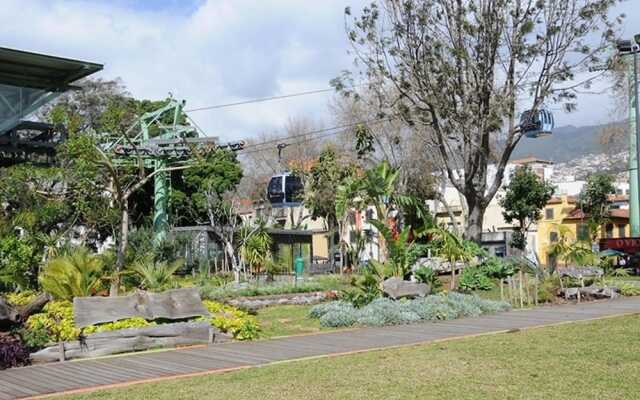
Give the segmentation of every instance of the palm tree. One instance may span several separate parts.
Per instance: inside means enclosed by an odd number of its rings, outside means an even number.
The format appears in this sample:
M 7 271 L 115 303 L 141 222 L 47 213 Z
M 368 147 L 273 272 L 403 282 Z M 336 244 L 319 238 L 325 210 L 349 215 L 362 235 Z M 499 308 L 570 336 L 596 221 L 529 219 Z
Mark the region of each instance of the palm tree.
M 243 243 L 241 247 L 241 255 L 244 261 L 248 263 L 251 268 L 259 274 L 264 267 L 269 267 L 272 262 L 272 254 L 271 249 L 272 243 L 272 239 L 268 232 L 266 224 L 264 221 L 259 221 L 253 232 Z
M 172 262 L 154 262 L 152 257 L 150 256 L 134 263 L 130 268 L 136 274 L 142 279 L 141 286 L 147 290 L 154 291 L 163 291 L 173 286 L 173 274 L 184 264 L 184 260 L 180 259 Z
M 70 300 L 74 297 L 84 297 L 93 295 L 102 285 L 104 276 L 103 271 L 103 264 L 101 259 L 84 247 L 80 247 L 72 250 L 69 254 L 59 257 L 53 259 L 48 262 L 39 277 L 40 284 L 45 292 L 53 296 L 54 298 Z
M 463 262 L 471 260 L 473 256 L 464 244 L 462 239 L 454 233 L 441 226 L 437 226 L 426 231 L 431 235 L 433 240 L 436 240 L 439 244 L 438 251 L 440 255 L 444 257 L 449 261 L 451 269 L 451 274 L 450 289 L 452 290 L 456 288 L 455 275 L 455 268 L 456 262 L 460 261 Z

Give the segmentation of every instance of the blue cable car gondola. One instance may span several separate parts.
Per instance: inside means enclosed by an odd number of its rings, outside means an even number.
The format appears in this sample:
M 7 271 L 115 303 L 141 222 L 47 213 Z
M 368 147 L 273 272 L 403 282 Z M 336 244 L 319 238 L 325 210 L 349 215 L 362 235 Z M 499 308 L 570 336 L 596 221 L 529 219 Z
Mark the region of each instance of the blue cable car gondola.
M 545 109 L 541 109 L 537 111 L 528 110 L 522 113 L 520 120 L 520 128 L 528 138 L 537 138 L 539 137 L 551 135 L 555 124 L 553 114 L 549 111 Z

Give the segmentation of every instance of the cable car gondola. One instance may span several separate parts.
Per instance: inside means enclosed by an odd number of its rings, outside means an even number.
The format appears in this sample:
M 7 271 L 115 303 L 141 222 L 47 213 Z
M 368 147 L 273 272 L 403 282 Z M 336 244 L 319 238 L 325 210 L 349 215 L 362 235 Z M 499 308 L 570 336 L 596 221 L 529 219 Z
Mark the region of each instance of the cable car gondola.
M 287 172 L 281 174 L 272 176 L 269 182 L 267 190 L 267 197 L 273 207 L 292 207 L 300 205 L 303 191 L 303 186 L 300 177 L 299 177 Z
M 535 138 L 551 135 L 555 124 L 553 114 L 549 111 L 545 109 L 541 109 L 537 111 L 529 110 L 522 112 L 520 119 L 520 128 L 528 138 Z
M 302 202 L 303 186 L 301 178 L 289 172 L 284 172 L 280 174 L 272 176 L 267 187 L 267 198 L 273 207 L 292 207 L 300 205 Z M 277 144 L 279 164 L 283 165 L 282 158 L 282 152 L 289 144 L 283 143 Z

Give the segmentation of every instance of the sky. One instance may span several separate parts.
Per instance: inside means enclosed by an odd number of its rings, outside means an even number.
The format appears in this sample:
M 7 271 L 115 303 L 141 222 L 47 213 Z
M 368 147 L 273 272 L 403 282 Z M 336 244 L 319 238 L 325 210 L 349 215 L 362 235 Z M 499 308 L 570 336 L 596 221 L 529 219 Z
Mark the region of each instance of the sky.
M 121 78 L 132 95 L 138 98 L 162 99 L 171 93 L 175 98 L 187 100 L 187 109 L 328 88 L 330 80 L 353 66 L 344 29 L 344 8 L 361 9 L 369 0 L 16 0 L 2 0 L 0 19 L 0 46 L 102 63 L 105 67 L 97 76 L 107 79 Z M 240 140 L 266 133 L 282 134 L 289 119 L 309 118 L 324 126 L 335 125 L 327 104 L 335 94 L 330 92 L 241 106 L 194 112 L 189 114 L 209 136 L 217 136 L 225 140 Z M 612 119 L 611 99 L 606 95 L 583 96 L 575 113 L 567 114 L 556 110 L 556 124 L 580 126 L 605 123 Z M 627 13 L 624 34 L 633 35 L 631 22 L 640 20 L 640 0 L 627 0 L 614 11 Z

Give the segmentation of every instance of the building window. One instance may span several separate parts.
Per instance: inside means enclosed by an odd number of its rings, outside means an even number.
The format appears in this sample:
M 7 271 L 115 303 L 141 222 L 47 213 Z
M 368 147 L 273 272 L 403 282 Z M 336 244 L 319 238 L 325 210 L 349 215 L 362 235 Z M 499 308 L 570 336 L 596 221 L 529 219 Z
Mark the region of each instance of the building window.
M 554 243 L 558 241 L 558 232 L 556 232 L 552 231 L 551 233 L 550 231 L 550 236 L 549 238 L 550 242 Z
M 618 236 L 619 238 L 623 238 L 626 237 L 626 232 L 625 225 L 618 225 Z
M 624 190 L 620 188 L 617 188 L 616 190 L 616 194 L 618 195 L 622 195 L 624 194 Z
M 545 217 L 548 221 L 549 220 L 554 218 L 554 209 L 552 208 L 549 208 L 545 209 Z
M 606 224 L 606 238 L 613 238 L 613 232 L 614 228 L 613 224 Z
M 590 240 L 589 229 L 587 224 L 578 224 L 577 229 L 577 239 L 580 241 L 588 241 Z

